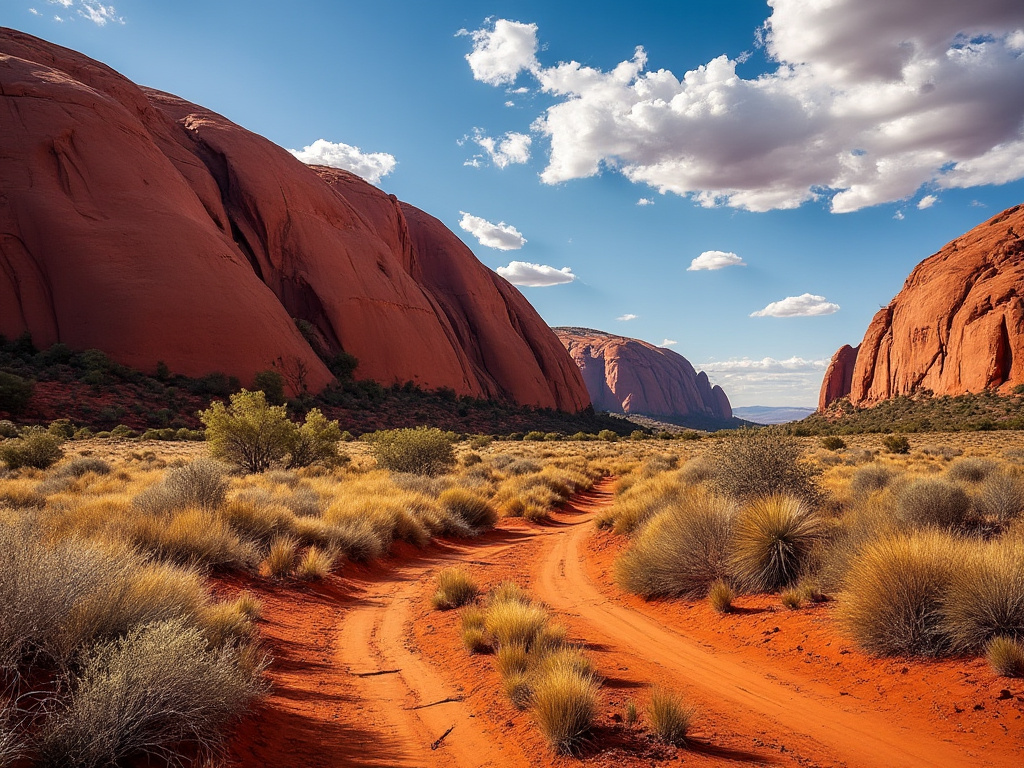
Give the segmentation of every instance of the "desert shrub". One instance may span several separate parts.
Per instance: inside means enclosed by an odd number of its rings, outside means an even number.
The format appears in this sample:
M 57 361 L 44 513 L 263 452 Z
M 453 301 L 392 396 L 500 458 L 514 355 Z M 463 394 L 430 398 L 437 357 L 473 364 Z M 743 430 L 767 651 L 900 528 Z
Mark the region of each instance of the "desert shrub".
M 690 460 L 685 463 L 677 475 L 679 479 L 683 484 L 695 485 L 713 482 L 718 474 L 715 466 L 709 459 L 702 457 L 698 457 Z
M 490 648 L 485 629 L 485 615 L 483 610 L 475 606 L 469 606 L 461 612 L 461 635 L 464 647 L 471 653 L 479 654 L 488 652 Z
M 727 559 L 732 538 L 733 508 L 730 502 L 709 492 L 693 489 L 668 508 L 657 515 L 644 527 L 631 546 L 615 563 L 615 580 L 625 590 L 648 597 L 659 596 L 704 597 L 712 583 L 727 576 Z
M 971 510 L 971 502 L 965 491 L 960 487 L 945 480 L 934 478 L 921 478 L 912 481 L 900 489 L 896 495 L 894 513 L 902 523 L 918 527 L 931 526 L 950 528 L 964 524 Z
M 0 458 L 11 470 L 26 467 L 41 469 L 48 468 L 63 458 L 64 452 L 61 447 L 61 439 L 42 430 L 27 430 L 21 437 L 3 441 L 0 445 Z
M 801 607 L 803 600 L 803 594 L 801 590 L 795 588 L 791 588 L 782 592 L 780 596 L 780 601 L 783 606 L 790 610 L 796 610 Z
M 883 465 L 870 464 L 857 469 L 852 476 L 850 483 L 850 488 L 854 495 L 864 496 L 876 491 L 883 490 L 897 477 L 897 473 Z
M 529 707 L 532 701 L 533 685 L 533 676 L 528 672 L 524 670 L 502 674 L 502 686 L 506 695 L 514 706 L 521 711 Z
M 678 745 L 683 744 L 690 729 L 695 710 L 687 704 L 681 694 L 661 687 L 654 687 L 646 711 L 647 719 L 653 733 L 659 740 L 669 744 Z
M 907 454 L 910 450 L 910 445 L 909 440 L 904 434 L 891 434 L 883 437 L 882 442 L 883 449 L 888 453 L 899 454 Z
M 438 502 L 447 513 L 456 517 L 475 531 L 482 531 L 493 527 L 498 518 L 497 512 L 488 501 L 473 493 L 460 488 L 451 488 L 442 492 L 438 497 Z
M 270 405 L 262 391 L 251 392 L 243 390 L 230 396 L 230 403 L 227 407 L 221 401 L 213 402 L 207 410 L 200 412 L 199 416 L 206 428 L 206 439 L 209 444 L 211 456 L 241 467 L 247 472 L 256 473 L 265 471 L 287 454 L 294 444 L 297 427 L 288 419 L 286 407 Z
M 296 562 L 298 546 L 296 539 L 283 535 L 272 542 L 263 566 L 270 577 L 277 578 L 284 578 L 292 575 Z
M 253 629 L 252 623 L 246 615 L 240 611 L 238 605 L 232 602 L 221 602 L 208 606 L 199 617 L 199 623 L 211 648 L 220 648 L 230 644 L 241 644 L 251 640 Z
M 993 472 L 980 481 L 972 498 L 975 507 L 980 515 L 1002 522 L 1007 522 L 1018 517 L 1024 509 L 1024 479 L 1019 474 L 1007 472 Z
M 949 480 L 959 483 L 980 483 L 999 468 L 995 461 L 988 459 L 973 457 L 964 457 L 952 462 L 946 473 Z
M 731 560 L 732 571 L 739 582 L 747 588 L 764 591 L 774 591 L 792 584 L 800 576 L 823 532 L 820 518 L 800 499 L 793 496 L 776 495 L 756 498 L 741 508 L 734 525 L 734 539 Z
M 118 439 L 125 439 L 134 438 L 138 436 L 136 432 L 126 425 L 118 424 L 110 433 L 110 437 Z
M 462 568 L 443 568 L 437 575 L 437 588 L 432 599 L 432 603 L 435 608 L 441 610 L 448 610 L 463 606 L 474 600 L 478 592 L 478 588 L 474 579 Z
M 2 419 L 4 420 L 0 420 L 0 439 L 17 438 L 20 433 L 18 427 L 10 420 Z
M 405 472 L 430 476 L 443 474 L 451 470 L 455 464 L 453 440 L 450 434 L 436 428 L 418 427 L 409 429 L 384 430 L 373 434 L 370 442 L 371 453 L 381 468 L 397 472 Z
M 591 729 L 597 712 L 598 685 L 591 675 L 581 674 L 568 666 L 556 666 L 535 680 L 532 687 L 532 703 L 534 715 L 544 736 L 556 751 L 566 754 L 572 754 L 578 751 L 584 739 Z
M 489 446 L 495 439 L 489 435 L 477 435 L 470 438 L 468 442 L 468 447 L 474 451 L 479 451 Z
M 597 434 L 598 439 L 603 441 L 610 442 L 614 442 L 618 441 L 619 435 L 615 432 L 611 430 L 606 429 L 604 430 L 600 430 Z
M 62 465 L 56 468 L 53 473 L 53 477 L 58 478 L 79 478 L 91 472 L 98 475 L 108 475 L 111 471 L 111 467 L 109 463 L 100 458 L 83 456 L 77 457 Z
M 513 460 L 502 467 L 508 474 L 518 476 L 533 474 L 541 471 L 542 467 L 538 462 L 523 458 Z
M 293 467 L 304 467 L 319 463 L 327 465 L 336 464 L 339 458 L 338 445 L 341 439 L 341 431 L 337 421 L 329 421 L 319 409 L 314 408 L 307 413 L 302 425 L 296 429 L 290 446 L 288 466 Z
M 724 580 L 720 579 L 714 582 L 708 590 L 708 597 L 709 603 L 714 611 L 718 613 L 727 613 L 731 611 L 733 601 L 735 597 L 734 591 Z
M 1017 541 L 999 541 L 973 547 L 952 572 L 948 590 L 944 600 L 944 630 L 951 639 L 953 649 L 959 651 L 976 651 L 982 649 L 994 637 L 1001 636 L 1024 641 L 1024 542 Z
M 34 386 L 32 381 L 8 372 L 0 371 L 0 411 L 16 414 L 22 411 L 32 397 Z
M 133 758 L 162 759 L 170 763 L 181 759 L 182 747 L 208 755 L 216 751 L 225 725 L 243 713 L 259 692 L 258 682 L 240 667 L 237 649 L 229 647 L 211 651 L 202 633 L 175 620 L 138 627 L 123 638 L 97 647 L 84 664 L 66 707 L 55 713 L 44 725 L 40 750 L 43 765 L 88 768 L 121 764 Z
M 830 435 L 820 438 L 820 445 L 827 450 L 834 451 L 839 451 L 845 449 L 847 446 L 846 442 L 839 436 Z
M 487 604 L 490 606 L 508 602 L 517 602 L 525 605 L 531 602 L 529 595 L 517 583 L 510 581 L 503 581 L 492 588 L 487 597 Z
M 531 603 L 524 603 L 517 600 L 507 600 L 489 605 L 486 611 L 485 624 L 486 631 L 493 640 L 497 648 L 511 644 L 520 645 L 528 649 L 544 627 L 548 620 L 548 613 L 541 607 Z
M 1021 641 L 1002 636 L 997 636 L 992 639 L 987 646 L 986 657 L 993 670 L 1000 676 L 1014 678 L 1024 677 L 1024 645 Z
M 224 520 L 210 511 L 200 508 L 188 508 L 164 518 L 142 516 L 125 520 L 120 527 L 120 533 L 139 548 L 165 560 L 187 566 L 195 565 L 217 569 L 245 568 L 251 565 L 254 557 L 252 549 L 245 544 Z
M 272 370 L 266 370 L 255 373 L 253 380 L 253 389 L 264 393 L 268 402 L 273 405 L 284 405 L 286 398 L 285 393 L 284 378 L 279 372 Z
M 226 467 L 218 462 L 205 459 L 196 459 L 182 466 L 169 469 L 164 477 L 163 486 L 175 503 L 175 508 L 197 507 L 213 511 L 223 505 L 227 493 L 228 483 L 226 476 Z
M 302 581 L 316 581 L 324 579 L 333 569 L 335 558 L 331 553 L 312 545 L 304 551 L 297 564 L 294 573 L 295 577 Z
M 265 498 L 258 494 L 242 493 L 220 509 L 219 514 L 243 540 L 251 542 L 261 548 L 266 548 L 278 536 L 292 533 L 294 528 L 294 517 L 286 508 L 277 504 L 270 498 Z
M 864 650 L 879 655 L 937 655 L 949 649 L 950 641 L 943 627 L 944 599 L 963 547 L 948 534 L 932 529 L 908 535 L 896 534 L 867 545 L 851 564 L 839 602 L 838 617 L 847 632 Z
M 785 494 L 812 500 L 817 498 L 813 468 L 802 460 L 803 452 L 798 440 L 769 429 L 755 430 L 742 430 L 722 443 L 714 457 L 716 472 L 714 483 L 726 495 L 739 499 Z
M 688 492 L 686 488 L 670 475 L 664 474 L 652 478 L 636 482 L 615 498 L 614 502 L 609 512 L 613 520 L 613 530 L 619 534 L 631 535 L 639 530 L 653 517 L 660 512 L 681 505 Z
M 62 418 L 51 421 L 47 428 L 47 432 L 53 435 L 62 441 L 66 441 L 72 439 L 76 431 L 75 425 L 68 418 Z

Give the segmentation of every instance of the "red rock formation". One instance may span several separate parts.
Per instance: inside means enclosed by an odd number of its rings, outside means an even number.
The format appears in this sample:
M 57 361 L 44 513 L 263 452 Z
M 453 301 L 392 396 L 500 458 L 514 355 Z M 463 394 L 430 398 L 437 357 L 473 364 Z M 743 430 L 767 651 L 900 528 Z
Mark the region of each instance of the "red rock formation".
M 579 411 L 590 402 L 581 378 L 550 330 L 518 291 L 477 261 L 469 249 L 436 220 L 344 171 L 307 167 L 279 147 L 216 114 L 167 94 L 140 88 L 107 67 L 81 55 L 15 31 L 0 29 L 0 333 L 12 337 L 28 330 L 39 347 L 61 341 L 76 349 L 100 348 L 117 361 L 151 372 L 160 359 L 176 372 L 197 376 L 216 370 L 250 381 L 257 371 L 277 366 L 295 390 L 320 390 L 334 378 L 320 358 L 345 350 L 360 359 L 356 377 L 389 384 L 410 381 L 426 389 L 449 387 L 459 394 L 507 399 L 522 404 Z M 296 328 L 296 319 L 312 325 L 317 351 Z
M 954 395 L 993 389 L 1005 392 L 1024 381 L 1024 205 L 1004 211 L 955 240 L 917 266 L 893 301 L 875 315 L 858 350 L 838 351 L 822 385 L 819 410 L 846 394 L 855 406 L 870 405 L 898 395 L 911 395 L 928 389 L 937 395 Z
M 684 357 L 668 349 L 657 347 L 642 341 L 584 328 L 555 328 L 558 337 L 580 369 L 595 409 L 618 413 L 628 413 L 674 419 L 690 416 L 710 417 L 726 420 L 732 418 L 732 410 L 727 396 L 720 386 L 712 387 L 705 372 L 698 373 Z

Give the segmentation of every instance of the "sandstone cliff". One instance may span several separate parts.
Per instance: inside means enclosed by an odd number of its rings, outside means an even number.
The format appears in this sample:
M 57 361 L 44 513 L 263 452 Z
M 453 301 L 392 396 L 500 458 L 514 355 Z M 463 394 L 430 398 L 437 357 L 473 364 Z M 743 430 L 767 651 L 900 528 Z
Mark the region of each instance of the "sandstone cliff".
M 844 395 L 857 406 L 870 405 L 889 398 L 928 390 L 937 395 L 954 395 L 991 389 L 1006 392 L 1024 381 L 1024 206 L 1017 206 L 1001 213 L 950 243 L 916 267 L 894 300 L 874 316 L 858 349 L 845 346 L 836 353 L 823 381 L 819 402 L 819 411 Z
M 590 402 L 580 375 L 552 332 L 518 291 L 477 261 L 469 249 L 435 219 L 341 170 L 307 167 L 279 147 L 216 114 L 170 95 L 139 87 L 106 66 L 74 52 L 12 30 L 0 30 L 0 332 L 10 338 L 28 330 L 40 348 L 60 341 L 76 349 L 99 348 L 117 361 L 150 372 L 161 359 L 173 371 L 195 376 L 218 370 L 249 382 L 255 372 L 276 366 L 294 390 L 320 390 L 334 379 L 323 360 L 343 350 L 358 357 L 357 377 L 386 384 L 412 382 L 426 389 L 449 387 L 459 394 L 510 400 L 520 404 L 580 411 Z
M 668 349 L 657 347 L 642 341 L 584 328 L 554 328 L 559 338 L 579 367 L 595 408 L 615 413 L 637 414 L 674 420 L 690 417 L 707 417 L 720 420 L 731 420 L 732 410 L 727 396 L 720 386 L 712 386 L 704 372 L 697 373 L 684 357 Z

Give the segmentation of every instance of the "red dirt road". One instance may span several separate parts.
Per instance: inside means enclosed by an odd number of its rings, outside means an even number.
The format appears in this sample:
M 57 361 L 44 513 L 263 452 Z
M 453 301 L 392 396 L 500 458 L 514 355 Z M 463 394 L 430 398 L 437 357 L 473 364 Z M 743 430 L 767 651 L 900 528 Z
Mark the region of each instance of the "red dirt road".
M 893 666 L 842 648 L 826 610 L 780 611 L 766 598 L 743 598 L 752 606 L 722 618 L 696 604 L 681 602 L 648 603 L 619 593 L 608 577 L 608 566 L 622 541 L 593 531 L 592 514 L 612 500 L 608 481 L 577 497 L 543 527 L 503 520 L 499 529 L 475 540 L 437 543 L 422 551 L 403 546 L 395 556 L 371 568 L 351 568 L 315 588 L 271 587 L 259 590 L 268 620 L 262 629 L 276 660 L 270 672 L 275 688 L 263 709 L 241 725 L 233 746 L 233 755 L 244 768 L 263 766 L 559 766 L 573 764 L 627 768 L 664 761 L 699 766 L 768 765 L 898 767 L 1021 766 L 1024 747 L 1024 691 L 972 661 L 937 662 L 903 661 L 898 700 L 888 701 L 886 672 Z M 457 614 L 432 611 L 428 603 L 436 570 L 457 563 L 471 571 L 484 587 L 510 577 L 525 585 L 569 627 L 571 639 L 587 644 L 604 681 L 601 717 L 594 742 L 582 761 L 550 755 L 527 713 L 517 712 L 504 698 L 489 658 L 469 656 L 460 646 Z M 652 682 L 679 688 L 700 707 L 692 744 L 684 750 L 652 744 L 644 729 L 619 723 L 627 699 L 643 700 Z M 1010 687 L 1009 695 L 953 718 L 936 711 L 948 700 L 954 703 L 977 691 L 963 675 L 998 691 Z M 835 649 L 837 661 L 825 651 L 812 663 L 798 652 L 784 655 L 767 641 L 797 633 Z M 914 689 L 919 678 L 932 688 Z

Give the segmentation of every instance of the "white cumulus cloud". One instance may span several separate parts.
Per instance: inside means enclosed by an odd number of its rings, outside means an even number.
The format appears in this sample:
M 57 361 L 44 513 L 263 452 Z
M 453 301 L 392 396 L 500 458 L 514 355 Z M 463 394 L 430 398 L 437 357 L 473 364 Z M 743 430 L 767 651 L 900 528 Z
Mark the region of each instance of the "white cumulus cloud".
M 634 320 L 640 316 L 631 313 L 627 313 L 616 318 L 617 321 L 626 322 Z
M 715 250 L 702 252 L 698 257 L 693 259 L 686 271 L 716 270 L 731 266 L 745 266 L 746 264 L 738 255 L 732 252 L 726 252 Z
M 462 217 L 459 227 L 475 236 L 481 245 L 501 250 L 517 250 L 522 248 L 527 242 L 526 238 L 513 226 L 502 221 L 496 224 L 477 216 L 468 213 L 460 210 Z M 522 262 L 512 262 L 517 264 Z
M 827 301 L 824 296 L 814 295 L 807 292 L 799 296 L 787 297 L 781 300 L 769 303 L 764 309 L 751 313 L 750 317 L 780 317 L 819 316 L 833 314 L 840 309 L 839 305 Z
M 653 199 L 649 198 L 640 198 L 635 205 L 640 206 L 649 206 L 655 204 Z
M 769 357 L 758 359 L 752 359 L 748 357 L 731 359 L 726 361 L 712 361 L 702 364 L 699 368 L 708 373 L 758 372 L 765 373 L 783 373 L 825 371 L 831 361 L 827 359 L 811 360 L 796 356 L 788 358 L 781 360 Z
M 507 132 L 503 136 L 496 138 L 488 136 L 479 129 L 475 129 L 473 141 L 485 151 L 487 156 L 494 165 L 502 169 L 513 164 L 526 164 L 530 159 L 531 155 L 530 150 L 532 139 L 530 135 L 517 132 Z M 472 160 L 479 160 L 483 156 L 477 156 Z M 479 168 L 479 162 L 473 166 Z M 473 164 L 470 160 L 465 164 Z
M 772 0 L 772 14 L 759 32 L 772 69 L 749 80 L 736 73 L 737 59 L 724 54 L 679 76 L 666 69 L 650 69 L 643 47 L 609 71 L 571 61 L 544 67 L 538 60 L 537 26 L 501 19 L 473 33 L 474 49 L 467 57 L 477 80 L 504 86 L 526 70 L 555 102 L 538 116 L 532 128 L 551 142 L 542 182 L 554 184 L 614 169 L 633 181 L 688 197 L 703 206 L 725 205 L 755 211 L 795 208 L 807 201 L 825 198 L 837 214 L 910 197 L 923 185 L 960 188 L 1024 179 L 1024 3 L 998 0 Z
M 664 347 L 668 347 L 673 346 L 678 344 L 678 341 L 665 338 L 659 346 Z
M 569 266 L 559 269 L 549 266 L 520 261 L 512 261 L 509 265 L 496 269 L 497 273 L 514 285 L 532 287 L 545 287 L 573 282 L 576 278 Z
M 324 139 L 319 139 L 300 150 L 287 150 L 304 164 L 321 165 L 347 170 L 359 176 L 372 184 L 377 184 L 396 167 L 397 161 L 393 155 L 386 153 L 365 153 L 357 147 L 343 143 L 330 142 Z
M 121 24 L 125 23 L 124 18 L 117 15 L 115 8 L 111 5 L 104 5 L 98 2 L 94 2 L 90 0 L 82 0 L 78 9 L 78 14 L 90 21 L 100 26 L 104 26 L 109 22 Z M 65 2 L 60 3 L 66 6 L 70 5 Z
M 812 359 L 793 356 L 786 359 L 767 357 L 757 359 L 745 358 L 735 358 L 725 361 L 709 361 L 695 367 L 706 372 L 713 381 L 723 387 L 734 404 L 741 403 L 746 405 L 763 404 L 813 405 L 816 401 L 823 374 L 831 360 L 825 359 Z
M 925 195 L 917 204 L 917 208 L 923 210 L 932 207 L 938 200 L 937 196 L 933 195 Z
M 538 66 L 536 55 L 538 49 L 536 24 L 526 24 L 499 18 L 490 29 L 483 28 L 469 33 L 473 41 L 473 49 L 466 57 L 475 79 L 491 85 L 506 85 L 514 83 L 519 73 L 524 70 L 532 70 Z

